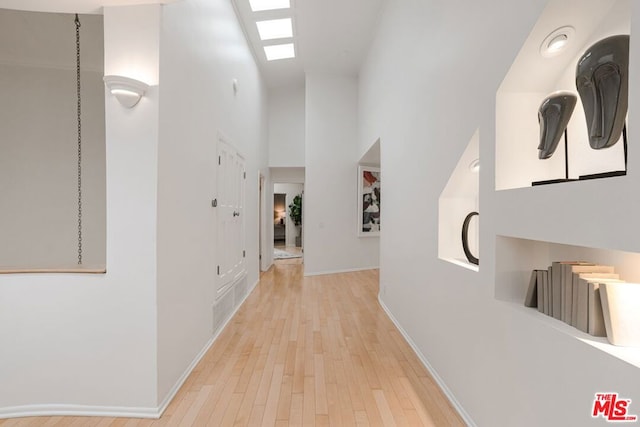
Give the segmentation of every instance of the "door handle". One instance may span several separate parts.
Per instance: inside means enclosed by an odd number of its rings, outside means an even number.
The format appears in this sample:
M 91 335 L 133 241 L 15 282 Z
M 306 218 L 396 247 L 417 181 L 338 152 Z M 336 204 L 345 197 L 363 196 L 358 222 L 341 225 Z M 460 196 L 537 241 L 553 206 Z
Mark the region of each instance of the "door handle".
M 240 216 L 240 213 L 239 212 L 235 212 L 234 210 L 233 215 L 234 217 L 239 216 Z

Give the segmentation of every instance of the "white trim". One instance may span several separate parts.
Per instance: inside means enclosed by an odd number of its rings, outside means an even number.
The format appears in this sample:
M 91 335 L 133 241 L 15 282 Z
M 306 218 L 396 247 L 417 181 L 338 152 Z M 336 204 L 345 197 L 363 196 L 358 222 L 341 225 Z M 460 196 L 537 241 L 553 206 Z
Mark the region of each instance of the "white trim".
M 113 417 L 159 419 L 191 373 L 235 315 L 258 284 L 258 279 L 254 284 L 221 327 L 215 333 L 193 360 L 166 396 L 161 405 L 157 407 L 127 407 L 93 406 L 65 404 L 40 404 L 9 407 L 0 408 L 0 419 L 42 416 L 76 416 L 99 417 Z
M 390 311 L 383 302 L 379 295 L 377 300 L 390 319 L 403 336 L 414 352 L 436 382 L 450 402 L 454 408 L 469 427 L 477 427 L 473 420 L 453 394 L 446 384 L 431 365 L 427 359 Z
M 379 266 L 368 266 L 370 267 L 365 267 L 348 269 L 336 270 L 326 271 L 314 272 L 310 273 L 306 272 L 304 274 L 305 277 L 312 276 L 314 276 L 336 274 L 355 272 L 369 270 L 374 270 L 379 269 Z
M 210 348 L 224 329 L 228 320 L 224 324 L 205 345 L 203 348 L 183 373 L 168 393 L 162 403 L 158 408 L 158 419 L 162 415 L 177 393 L 193 370 Z
M 256 280 L 253 286 L 251 286 L 242 302 L 243 303 L 240 303 L 238 307 L 240 307 L 248 297 L 253 291 L 256 287 L 260 281 L 260 279 Z M 235 316 L 235 311 L 234 314 Z
M 56 404 L 35 404 L 33 405 L 28 405 L 0 408 L 0 419 L 24 417 L 47 416 L 82 416 L 105 417 L 149 418 L 154 419 L 160 418 L 157 408 L 131 407 L 90 406 L 80 405 Z

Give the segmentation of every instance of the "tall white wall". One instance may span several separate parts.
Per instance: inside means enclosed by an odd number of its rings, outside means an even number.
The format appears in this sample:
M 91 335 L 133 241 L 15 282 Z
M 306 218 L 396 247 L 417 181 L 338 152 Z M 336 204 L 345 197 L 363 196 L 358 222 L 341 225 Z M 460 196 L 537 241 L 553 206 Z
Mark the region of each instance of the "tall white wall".
M 274 167 L 304 167 L 305 161 L 305 87 L 288 87 L 270 89 L 268 104 L 268 122 L 269 166 Z
M 251 288 L 258 280 L 259 177 L 261 172 L 268 178 L 267 161 L 267 96 L 265 87 L 229 1 L 189 0 L 163 6 L 161 34 L 161 87 L 158 201 L 158 336 L 159 402 L 164 400 L 193 360 L 212 338 L 217 233 L 214 210 L 210 205 L 217 192 L 217 140 L 219 131 L 244 156 L 246 163 L 245 247 L 248 274 L 245 280 Z M 233 89 L 232 82 L 237 79 L 237 94 Z
M 110 94 L 105 99 L 107 203 L 107 273 L 100 275 L 42 274 L 0 275 L 0 339 L 2 343 L 0 370 L 0 415 L 66 411 L 120 413 L 152 413 L 157 405 L 156 322 L 156 247 L 158 90 L 153 86 L 135 109 L 126 111 Z M 119 74 L 127 72 L 126 68 L 147 70 L 146 81 L 157 85 L 160 6 L 104 8 L 105 48 L 105 73 Z
M 303 205 L 305 258 L 305 274 L 309 275 L 378 267 L 379 246 L 378 237 L 357 238 L 357 163 L 361 155 L 358 151 L 358 130 L 357 126 L 358 104 L 358 84 L 356 78 L 312 73 L 306 76 L 305 197 Z
M 470 419 L 477 426 L 574 426 L 599 425 L 590 415 L 595 393 L 610 389 L 637 402 L 640 395 L 640 371 L 635 367 L 593 347 L 520 308 L 520 304 L 496 299 L 496 264 L 505 262 L 496 255 L 495 236 L 521 237 L 545 241 L 640 252 L 635 224 L 640 208 L 637 197 L 638 177 L 632 166 L 639 160 L 630 149 L 628 177 L 541 188 L 495 191 L 495 98 L 497 89 L 541 11 L 546 1 L 418 2 L 390 0 L 383 13 L 375 41 L 360 75 L 359 98 L 360 150 L 380 136 L 385 205 L 395 207 L 384 209 L 384 233 L 381 243 L 381 299 Z M 438 197 L 476 128 L 480 133 L 480 263 L 478 273 L 438 260 Z M 640 88 L 632 83 L 628 128 L 639 122 Z M 632 49 L 630 83 L 640 78 L 638 50 Z M 640 9 L 633 3 L 632 38 L 640 17 Z M 593 200 L 616 200 L 612 203 L 594 204 Z

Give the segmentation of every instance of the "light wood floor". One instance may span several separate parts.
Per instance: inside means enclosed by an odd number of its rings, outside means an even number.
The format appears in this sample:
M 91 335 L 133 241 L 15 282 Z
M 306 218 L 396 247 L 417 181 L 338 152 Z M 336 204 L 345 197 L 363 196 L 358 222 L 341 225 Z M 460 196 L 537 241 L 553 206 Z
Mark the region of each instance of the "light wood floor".
M 370 271 L 303 278 L 300 264 L 277 264 L 263 275 L 259 284 L 185 383 L 160 420 L 112 418 L 50 417 L 13 419 L 0 422 L 0 426 L 128 426 L 226 426 L 237 425 L 260 426 L 314 425 L 356 426 L 361 425 L 384 426 L 464 426 L 463 422 L 400 334 L 377 303 L 378 283 L 377 271 Z

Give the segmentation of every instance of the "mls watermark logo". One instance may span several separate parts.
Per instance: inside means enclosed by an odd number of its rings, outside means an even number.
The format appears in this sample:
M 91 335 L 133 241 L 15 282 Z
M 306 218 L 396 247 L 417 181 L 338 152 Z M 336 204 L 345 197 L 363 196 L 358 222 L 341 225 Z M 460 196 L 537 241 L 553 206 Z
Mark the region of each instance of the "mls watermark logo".
M 595 418 L 602 417 L 609 422 L 634 422 L 638 419 L 636 415 L 631 415 L 628 413 L 631 402 L 631 399 L 623 399 L 618 397 L 618 393 L 596 393 L 592 411 L 592 417 Z

